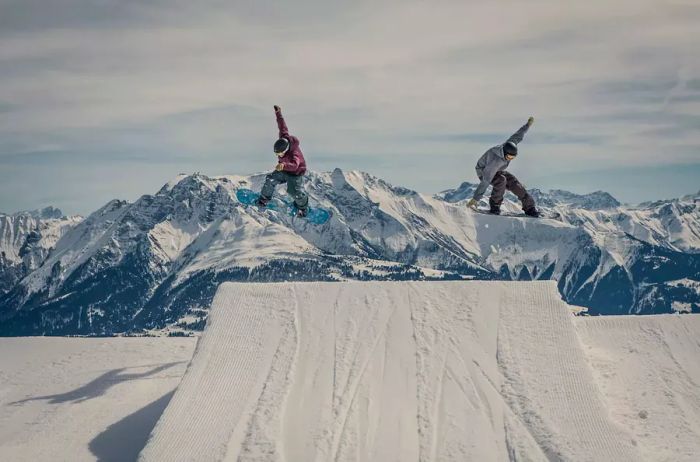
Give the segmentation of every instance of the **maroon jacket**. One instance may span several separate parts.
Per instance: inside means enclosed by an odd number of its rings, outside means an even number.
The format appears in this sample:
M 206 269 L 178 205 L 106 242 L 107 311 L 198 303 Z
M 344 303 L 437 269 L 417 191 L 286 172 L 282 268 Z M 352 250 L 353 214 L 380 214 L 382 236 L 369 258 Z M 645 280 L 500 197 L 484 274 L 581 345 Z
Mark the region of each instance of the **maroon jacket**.
M 306 171 L 306 165 L 304 157 L 300 147 L 300 143 L 298 138 L 289 134 L 288 128 L 280 111 L 275 113 L 279 130 L 279 137 L 289 139 L 290 146 L 285 155 L 279 158 L 279 163 L 283 163 L 285 172 L 295 175 L 303 175 Z

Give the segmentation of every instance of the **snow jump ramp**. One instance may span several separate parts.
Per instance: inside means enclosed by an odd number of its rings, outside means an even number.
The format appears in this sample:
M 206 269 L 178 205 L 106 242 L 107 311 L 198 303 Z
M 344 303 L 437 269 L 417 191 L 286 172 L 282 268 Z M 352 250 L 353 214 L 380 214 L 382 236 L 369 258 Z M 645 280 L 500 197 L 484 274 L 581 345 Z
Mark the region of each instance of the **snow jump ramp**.
M 611 420 L 583 354 L 568 305 L 561 300 L 554 282 L 466 282 L 223 283 L 214 300 L 208 322 L 185 376 L 139 457 L 143 461 L 218 461 L 241 460 L 300 461 L 493 461 L 514 460 L 628 461 L 641 460 L 631 436 Z

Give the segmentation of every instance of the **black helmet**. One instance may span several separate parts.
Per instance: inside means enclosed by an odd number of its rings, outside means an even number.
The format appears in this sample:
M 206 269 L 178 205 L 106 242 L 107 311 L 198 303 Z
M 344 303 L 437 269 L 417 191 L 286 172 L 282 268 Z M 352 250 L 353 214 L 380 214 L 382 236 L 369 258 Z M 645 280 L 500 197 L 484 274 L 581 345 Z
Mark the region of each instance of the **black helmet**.
M 280 138 L 275 142 L 274 147 L 274 152 L 278 154 L 281 154 L 286 152 L 289 148 L 290 144 L 288 139 L 284 138 Z
M 516 144 L 510 141 L 508 141 L 503 145 L 503 149 L 504 155 L 517 156 L 518 152 L 518 149 Z

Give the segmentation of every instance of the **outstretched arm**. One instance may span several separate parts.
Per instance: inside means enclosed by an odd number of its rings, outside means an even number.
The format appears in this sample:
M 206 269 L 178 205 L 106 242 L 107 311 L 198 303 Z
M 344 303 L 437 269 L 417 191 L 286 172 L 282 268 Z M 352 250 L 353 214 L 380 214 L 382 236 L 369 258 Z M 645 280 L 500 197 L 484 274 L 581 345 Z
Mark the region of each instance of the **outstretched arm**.
M 281 108 L 275 104 L 274 108 L 277 122 L 279 130 L 279 138 L 289 138 L 289 131 L 281 112 Z
M 530 117 L 525 125 L 524 125 L 507 140 L 507 142 L 511 142 L 517 145 L 519 143 L 523 140 L 525 135 L 534 121 L 534 117 Z

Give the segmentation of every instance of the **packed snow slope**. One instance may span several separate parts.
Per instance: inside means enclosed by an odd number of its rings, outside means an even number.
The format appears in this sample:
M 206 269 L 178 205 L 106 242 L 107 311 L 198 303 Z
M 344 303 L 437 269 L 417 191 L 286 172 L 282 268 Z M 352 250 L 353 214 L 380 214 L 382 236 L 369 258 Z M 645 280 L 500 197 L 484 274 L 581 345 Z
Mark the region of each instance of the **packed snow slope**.
M 225 283 L 218 289 L 204 334 L 200 340 L 187 373 L 141 454 L 141 461 L 285 460 L 290 461 L 428 461 L 504 460 L 641 461 L 640 444 L 614 417 L 597 384 L 575 330 L 571 308 L 561 300 L 555 282 L 509 282 L 455 281 L 451 282 Z
M 0 458 L 1 462 L 129 462 L 135 460 L 185 372 L 196 344 L 195 338 L 86 338 L 25 337 L 21 338 L 0 338 Z
M 581 317 L 573 319 L 587 359 L 602 393 L 609 405 L 610 415 L 632 434 L 637 442 L 643 460 L 658 461 L 698 461 L 700 453 L 700 349 L 700 316 L 661 315 L 632 317 Z

